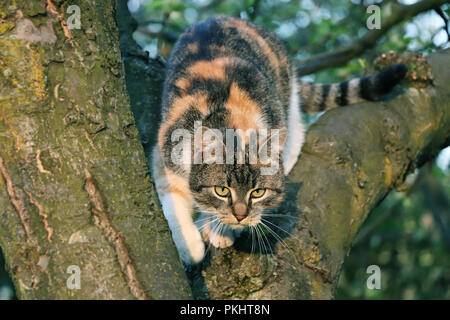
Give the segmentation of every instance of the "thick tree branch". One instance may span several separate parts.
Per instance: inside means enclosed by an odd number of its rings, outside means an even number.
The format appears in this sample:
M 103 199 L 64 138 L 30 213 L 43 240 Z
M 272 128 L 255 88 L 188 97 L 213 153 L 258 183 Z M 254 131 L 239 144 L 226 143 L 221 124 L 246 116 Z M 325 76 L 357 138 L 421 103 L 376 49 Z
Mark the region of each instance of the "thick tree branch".
M 279 212 L 280 216 L 272 219 L 272 223 L 278 223 L 279 228 L 268 222 L 269 227 L 278 233 L 272 240 L 274 255 L 258 255 L 246 253 L 250 240 L 242 236 L 236 248 L 216 251 L 202 272 L 193 271 L 194 291 L 198 297 L 218 299 L 224 298 L 277 299 L 327 299 L 333 297 L 342 264 L 360 227 L 370 212 L 386 195 L 390 190 L 401 185 L 406 175 L 419 165 L 432 158 L 440 150 L 447 145 L 450 134 L 450 73 L 441 67 L 450 64 L 450 50 L 433 54 L 428 58 L 435 76 L 434 85 L 419 89 L 411 88 L 404 94 L 389 102 L 369 103 L 332 110 L 323 115 L 310 129 L 300 159 L 288 178 L 290 192 L 285 203 Z
M 233 249 L 217 250 L 211 249 L 211 255 L 202 267 L 189 270 L 194 298 L 268 299 L 333 298 L 341 266 L 359 228 L 369 213 L 390 190 L 401 184 L 406 174 L 416 166 L 422 164 L 449 142 L 450 133 L 449 82 L 450 74 L 441 68 L 449 63 L 450 52 L 433 54 L 430 59 L 436 78 L 433 86 L 419 89 L 412 88 L 405 94 L 387 103 L 371 103 L 334 110 L 325 114 L 310 129 L 301 159 L 290 176 L 287 200 L 279 213 L 280 217 L 273 217 L 270 223 L 276 223 L 283 231 L 271 224 L 266 224 L 278 234 L 270 239 L 270 248 L 267 242 L 254 249 L 269 252 L 273 249 L 274 254 L 250 254 L 252 241 L 244 234 Z M 159 60 L 147 59 L 146 63 L 163 73 L 163 66 Z M 146 110 L 160 110 L 155 100 Z M 140 131 L 145 132 L 146 124 L 138 119 L 138 123 L 144 126 Z M 270 238 L 270 231 L 260 230 L 266 237 Z
M 405 5 L 397 4 L 393 5 L 392 11 L 390 15 L 386 17 L 381 17 L 381 28 L 369 30 L 362 38 L 356 40 L 347 47 L 330 52 L 320 54 L 298 62 L 297 72 L 299 76 L 310 74 L 331 67 L 341 65 L 360 55 L 365 51 L 375 46 L 378 40 L 388 32 L 391 28 L 400 23 L 407 20 L 416 15 L 422 12 L 438 8 L 449 1 L 444 0 L 423 0 L 411 5 Z

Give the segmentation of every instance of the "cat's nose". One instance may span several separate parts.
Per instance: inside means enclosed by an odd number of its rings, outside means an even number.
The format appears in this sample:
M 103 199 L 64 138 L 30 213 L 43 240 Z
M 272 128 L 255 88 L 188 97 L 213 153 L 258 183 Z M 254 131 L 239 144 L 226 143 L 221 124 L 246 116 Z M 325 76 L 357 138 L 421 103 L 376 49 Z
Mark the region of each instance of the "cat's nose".
M 247 214 L 247 207 L 245 204 L 241 203 L 237 203 L 234 207 L 234 211 L 233 213 L 237 220 L 240 221 L 246 218 Z

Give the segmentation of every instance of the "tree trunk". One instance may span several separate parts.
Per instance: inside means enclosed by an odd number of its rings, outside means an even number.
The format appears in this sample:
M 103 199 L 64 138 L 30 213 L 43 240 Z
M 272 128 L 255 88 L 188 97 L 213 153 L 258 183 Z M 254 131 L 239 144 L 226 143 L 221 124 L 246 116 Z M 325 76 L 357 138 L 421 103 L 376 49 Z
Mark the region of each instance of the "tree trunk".
M 190 289 L 150 180 L 147 163 L 134 121 L 126 91 L 113 5 L 110 1 L 61 1 L 18 0 L 2 2 L 0 7 L 0 244 L 5 254 L 6 264 L 20 299 L 172 299 L 191 298 Z M 79 5 L 81 29 L 70 29 L 72 12 L 67 13 L 69 5 Z M 80 289 L 76 289 L 77 266 L 80 271 Z

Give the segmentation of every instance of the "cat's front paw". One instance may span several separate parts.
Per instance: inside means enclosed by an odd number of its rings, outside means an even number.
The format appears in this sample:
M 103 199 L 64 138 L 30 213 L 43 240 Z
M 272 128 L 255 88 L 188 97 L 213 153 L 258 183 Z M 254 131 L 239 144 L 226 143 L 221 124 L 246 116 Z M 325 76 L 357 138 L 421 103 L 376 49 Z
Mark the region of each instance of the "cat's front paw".
M 235 240 L 235 237 L 232 228 L 228 228 L 224 227 L 227 229 L 221 231 L 220 233 L 217 233 L 213 231 L 209 234 L 209 240 L 212 245 L 217 248 L 226 248 L 232 246 Z
M 205 253 L 205 244 L 202 239 L 198 241 L 193 241 L 189 243 L 189 247 L 182 246 L 184 247 L 180 248 L 180 246 L 178 249 L 180 257 L 183 262 L 188 265 L 194 265 L 199 263 L 203 260 Z

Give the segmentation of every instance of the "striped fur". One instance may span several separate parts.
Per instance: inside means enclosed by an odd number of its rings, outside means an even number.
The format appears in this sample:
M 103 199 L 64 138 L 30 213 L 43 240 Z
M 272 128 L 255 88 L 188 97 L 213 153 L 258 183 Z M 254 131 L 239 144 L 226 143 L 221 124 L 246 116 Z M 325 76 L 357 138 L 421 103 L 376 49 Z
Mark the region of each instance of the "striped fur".
M 219 16 L 194 24 L 180 37 L 169 58 L 162 99 L 162 119 L 152 157 L 152 173 L 165 216 L 171 229 L 173 238 L 183 261 L 188 264 L 198 263 L 203 259 L 205 246 L 203 240 L 217 247 L 224 247 L 232 245 L 237 232 L 246 226 L 254 227 L 260 223 L 263 212 L 280 204 L 284 196 L 284 177 L 291 170 L 300 154 L 305 135 L 305 129 L 301 119 L 301 105 L 306 112 L 316 112 L 365 100 L 373 100 L 388 92 L 404 76 L 405 68 L 399 65 L 388 68 L 379 74 L 338 84 L 329 85 L 298 83 L 289 58 L 280 40 L 270 32 L 246 21 L 224 16 Z M 264 165 L 260 162 L 253 164 L 246 160 L 245 164 L 233 163 L 222 164 L 190 163 L 182 165 L 173 161 L 172 154 L 177 142 L 172 139 L 177 129 L 183 129 L 195 136 L 195 123 L 202 122 L 202 130 L 207 127 L 223 133 L 228 129 L 251 130 L 279 130 L 282 158 L 270 164 L 282 164 L 269 176 L 261 174 Z M 220 197 L 212 191 L 217 186 L 223 186 L 230 189 L 229 197 Z M 195 207 L 202 213 L 196 227 L 192 217 Z M 264 196 L 251 198 L 252 191 L 265 189 Z M 183 153 L 181 158 L 186 159 L 190 155 Z M 246 137 L 244 144 L 250 143 Z
M 356 78 L 345 82 L 329 84 L 317 84 L 304 82 L 300 83 L 300 93 L 302 104 L 302 110 L 309 113 L 320 112 L 341 106 L 345 106 L 366 101 L 374 101 L 378 100 L 390 92 L 397 83 L 405 77 L 408 68 L 403 64 L 395 64 L 386 68 L 379 73 L 361 78 Z

